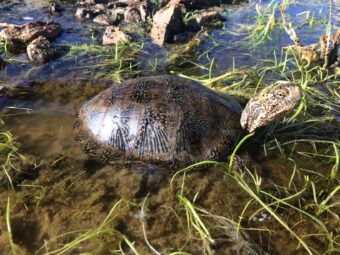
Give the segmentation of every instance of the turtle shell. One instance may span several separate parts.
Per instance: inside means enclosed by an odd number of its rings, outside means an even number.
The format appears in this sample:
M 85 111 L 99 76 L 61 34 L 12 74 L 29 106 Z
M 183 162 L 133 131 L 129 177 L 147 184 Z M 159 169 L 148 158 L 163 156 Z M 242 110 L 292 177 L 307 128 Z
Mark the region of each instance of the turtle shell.
M 225 101 L 214 92 L 196 82 L 170 75 L 163 75 L 129 80 L 117 86 L 113 86 L 99 94 L 82 106 L 75 122 L 75 139 L 80 142 L 84 151 L 94 158 L 103 162 L 119 159 L 149 161 L 147 162 L 182 163 L 187 164 L 209 159 L 218 159 L 228 155 L 238 140 L 241 130 L 239 122 L 240 117 L 238 113 L 232 110 Z

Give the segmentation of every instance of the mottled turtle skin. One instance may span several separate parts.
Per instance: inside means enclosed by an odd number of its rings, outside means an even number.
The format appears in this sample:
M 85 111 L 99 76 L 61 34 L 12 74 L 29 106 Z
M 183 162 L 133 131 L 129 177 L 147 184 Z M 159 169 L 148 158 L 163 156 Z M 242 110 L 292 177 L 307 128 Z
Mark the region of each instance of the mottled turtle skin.
M 130 159 L 170 164 L 191 163 L 209 159 L 220 159 L 227 156 L 237 142 L 241 133 L 240 121 L 240 114 L 231 109 L 226 102 L 214 92 L 196 82 L 169 75 L 133 79 L 105 90 L 83 105 L 77 117 L 75 124 L 75 138 L 81 143 L 83 150 L 93 158 L 102 162 L 120 159 L 130 160 Z

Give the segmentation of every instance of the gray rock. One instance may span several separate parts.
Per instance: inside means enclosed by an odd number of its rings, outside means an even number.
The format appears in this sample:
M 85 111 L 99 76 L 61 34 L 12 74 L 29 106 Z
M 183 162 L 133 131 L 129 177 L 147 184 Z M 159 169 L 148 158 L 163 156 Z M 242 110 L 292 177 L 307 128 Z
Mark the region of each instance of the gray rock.
M 132 38 L 123 31 L 121 31 L 119 27 L 111 26 L 107 26 L 103 36 L 102 43 L 103 45 L 116 44 L 125 42 L 130 40 Z
M 56 58 L 57 54 L 57 51 L 47 38 L 42 36 L 39 36 L 39 37 L 32 41 L 27 47 L 27 53 L 29 60 L 36 64 L 42 64 L 47 62 Z
M 184 24 L 182 15 L 181 6 L 177 4 L 170 4 L 160 10 L 156 12 L 153 18 L 153 23 L 151 32 L 151 36 L 156 44 L 162 45 L 165 43 L 169 43 L 173 42 L 174 36 L 182 32 L 185 25 Z

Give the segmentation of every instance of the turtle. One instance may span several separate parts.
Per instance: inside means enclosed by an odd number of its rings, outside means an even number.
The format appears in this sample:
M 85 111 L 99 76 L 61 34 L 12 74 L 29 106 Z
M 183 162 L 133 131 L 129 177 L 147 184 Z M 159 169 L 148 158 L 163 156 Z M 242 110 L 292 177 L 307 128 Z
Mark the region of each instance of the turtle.
M 158 76 L 143 77 L 128 80 L 116 86 L 112 86 L 85 103 L 78 112 L 74 126 L 75 139 L 81 144 L 83 150 L 92 158 L 104 163 L 120 159 L 125 160 L 139 160 L 145 162 L 173 165 L 183 165 L 190 164 L 204 160 L 220 160 L 229 155 L 245 131 L 252 132 L 256 129 L 274 120 L 290 113 L 298 103 L 301 97 L 301 92 L 298 86 L 287 82 L 279 82 L 267 87 L 248 102 L 242 113 L 228 101 L 213 90 L 202 85 L 198 82 L 172 75 L 162 75 Z

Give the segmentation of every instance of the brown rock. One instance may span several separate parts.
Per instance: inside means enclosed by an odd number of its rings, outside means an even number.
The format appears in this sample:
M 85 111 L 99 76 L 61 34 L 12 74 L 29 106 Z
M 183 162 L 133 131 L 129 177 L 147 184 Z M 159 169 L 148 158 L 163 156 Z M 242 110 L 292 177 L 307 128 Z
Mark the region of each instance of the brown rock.
M 11 48 L 16 48 L 26 46 L 30 42 L 40 36 L 45 36 L 48 40 L 52 40 L 61 35 L 62 29 L 59 23 L 53 22 L 48 23 L 40 21 L 33 21 L 26 24 L 20 25 L 10 25 L 1 31 L 0 32 L 0 41 L 4 41 L 8 42 Z
M 223 21 L 224 19 L 221 14 L 221 10 L 215 10 L 217 9 L 213 10 L 199 12 L 196 14 L 194 16 L 199 26 L 210 26 L 212 22 L 213 23 L 217 21 Z
M 242 0 L 160 0 L 161 7 L 169 3 L 170 2 L 181 4 L 182 4 L 188 9 L 201 9 L 206 7 L 217 6 L 221 5 L 222 4 L 235 4 L 240 2 Z
M 145 0 L 114 0 L 108 3 L 109 8 L 111 6 L 113 8 L 117 7 L 121 7 L 136 6 L 142 3 L 143 2 L 145 2 Z
M 195 13 L 192 18 L 188 21 L 187 28 L 188 29 L 193 31 L 197 31 L 201 29 L 201 27 L 214 27 L 219 21 L 223 21 L 225 20 L 221 14 L 222 10 L 219 8 L 215 8 L 213 9 L 200 11 Z
M 101 14 L 105 13 L 106 9 L 106 8 L 104 4 L 96 4 L 95 6 L 94 4 L 93 10 L 94 14 Z
M 42 36 L 39 36 L 39 37 L 32 41 L 27 47 L 27 52 L 29 60 L 35 63 L 36 64 L 42 64 L 51 60 L 55 59 L 57 52 L 56 50 L 47 38 Z
M 112 24 L 112 23 L 108 15 L 104 14 L 100 14 L 102 15 L 99 15 L 93 19 L 93 23 L 94 22 L 101 25 L 107 25 L 105 26 Z
M 148 8 L 146 4 L 140 4 L 139 7 L 139 9 L 141 16 L 142 21 L 145 22 L 147 18 L 148 14 Z
M 180 5 L 170 3 L 169 5 L 162 9 L 157 12 L 156 13 L 153 18 L 153 23 L 151 33 L 151 37 L 153 38 L 154 42 L 160 45 L 167 43 L 173 42 L 174 36 L 179 33 L 183 31 L 184 25 L 182 14 L 181 7 Z
M 131 7 L 127 7 L 124 13 L 124 19 L 125 21 L 134 22 L 141 22 L 142 20 L 141 14 L 139 8 L 135 6 Z
M 128 41 L 131 39 L 129 35 L 119 29 L 119 27 L 109 26 L 107 26 L 103 36 L 103 41 L 102 43 L 103 45 L 116 44 Z

